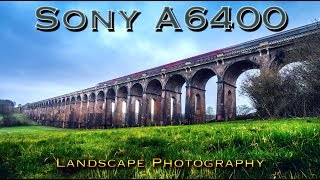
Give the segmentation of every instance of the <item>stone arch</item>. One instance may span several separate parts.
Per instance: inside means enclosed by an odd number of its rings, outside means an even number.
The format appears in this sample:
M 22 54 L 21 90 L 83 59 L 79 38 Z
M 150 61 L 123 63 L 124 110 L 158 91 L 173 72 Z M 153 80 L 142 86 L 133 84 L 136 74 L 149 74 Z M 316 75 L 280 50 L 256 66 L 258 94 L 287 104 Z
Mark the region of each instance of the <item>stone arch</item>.
M 70 103 L 70 98 L 68 96 L 66 99 L 66 105 L 69 105 Z
M 160 86 L 159 85 L 160 82 L 160 85 L 162 91 L 163 84 L 161 82 L 160 78 L 155 77 L 155 78 L 148 79 L 146 83 L 145 89 L 144 89 L 145 91 L 143 92 L 147 92 L 147 88 L 149 92 L 153 90 L 151 89 L 155 86 L 154 85 Z
M 216 72 L 214 70 L 207 68 L 202 68 L 195 72 L 191 78 L 190 83 L 191 86 L 205 90 L 206 83 L 207 83 L 209 79 L 216 75 Z
M 75 107 L 76 100 L 75 96 L 71 96 L 70 100 L 70 104 L 68 108 L 68 113 L 69 111 L 67 118 L 68 116 L 67 122 L 68 120 L 68 127 L 71 128 L 75 128 L 76 126 L 76 122 Z
M 205 123 L 206 121 L 206 86 L 209 80 L 213 77 L 217 75 L 215 71 L 215 70 L 208 68 L 201 68 L 196 71 L 190 78 L 190 82 L 187 88 L 186 103 L 187 104 L 186 109 L 186 115 L 185 115 L 188 122 L 192 124 Z
M 79 94 L 75 96 L 74 95 L 75 100 L 72 112 L 73 120 L 73 128 L 81 128 L 81 124 L 82 116 L 81 111 L 82 113 L 81 104 L 82 99 L 80 94 Z
M 227 66 L 224 72 L 222 77 L 221 82 L 223 85 L 223 91 L 221 95 L 222 97 L 223 95 L 223 101 L 221 100 L 223 103 L 224 107 L 220 107 L 224 109 L 224 116 L 226 120 L 233 119 L 237 118 L 236 117 L 236 83 L 239 76 L 243 73 L 248 70 L 255 69 L 260 69 L 260 64 L 257 63 L 248 59 L 243 59 L 245 60 L 238 61 Z
M 76 100 L 77 99 L 73 96 L 72 95 L 70 102 L 71 104 L 75 104 Z
M 123 98 L 127 98 L 128 92 L 128 88 L 125 86 L 121 86 L 117 91 L 117 97 Z
M 59 121 L 58 127 L 60 127 L 64 128 L 65 114 L 66 103 L 66 99 L 64 96 L 61 100 L 60 108 Z
M 130 91 L 130 95 L 137 96 L 142 96 L 143 94 L 143 86 L 139 83 L 134 83 L 136 84 L 132 84 L 134 85 L 132 86 Z
M 244 60 L 238 61 L 227 66 L 223 74 L 222 79 L 226 82 L 234 86 L 236 85 L 236 81 L 239 76 L 244 72 L 251 69 L 259 69 L 260 67 L 260 65 L 255 62 L 252 61 L 248 59 Z
M 280 51 L 276 52 L 274 57 L 272 57 L 269 64 L 268 65 L 268 70 L 274 71 L 275 73 L 279 73 L 284 69 L 291 65 L 296 66 L 296 65 L 300 65 L 304 63 L 304 60 L 302 59 L 298 59 L 293 56 L 294 55 L 289 55 L 289 57 L 286 56 L 287 53 L 291 54 L 290 53 L 290 51 L 294 51 L 294 49 L 289 49 L 291 50 L 284 51 Z
M 120 86 L 117 91 L 117 95 L 115 115 L 115 122 L 116 126 L 125 125 L 127 124 L 126 116 L 127 114 L 127 106 L 128 90 L 127 86 Z
M 39 116 L 38 114 L 39 118 L 39 123 L 43 124 L 42 123 L 43 118 L 44 106 L 44 102 L 40 102 L 39 105 Z
M 99 91 L 97 95 L 97 100 L 95 110 L 95 127 L 98 128 L 104 128 L 105 126 L 105 121 L 104 123 L 105 119 L 104 106 L 105 95 L 104 91 Z
M 87 116 L 87 125 L 86 123 L 87 128 L 94 128 L 95 122 L 95 106 L 96 96 L 95 92 L 91 92 L 89 96 L 88 108 L 87 111 L 88 111 Z
M 70 97 L 67 97 L 66 101 L 65 112 L 65 119 L 66 123 L 65 123 L 64 127 L 69 127 L 67 128 L 71 127 L 72 118 L 71 111 L 71 104 L 70 104 L 71 102 Z
M 96 99 L 96 94 L 93 92 L 91 92 L 89 96 L 89 101 L 95 101 Z
M 161 95 L 162 89 L 162 85 L 160 81 L 161 80 L 155 79 L 153 79 L 149 81 L 146 87 L 146 93 L 154 94 L 162 96 Z
M 107 99 L 112 98 L 114 99 L 116 94 L 115 95 L 115 90 L 112 88 L 108 89 L 107 88 L 106 97 Z
M 84 93 L 82 101 L 86 103 L 88 102 L 88 96 L 89 95 L 85 94 Z
M 81 99 L 82 101 L 82 103 L 80 117 L 78 126 L 81 128 L 86 128 L 87 123 L 88 111 L 88 106 L 89 102 L 88 104 L 89 100 L 88 102 L 89 99 L 87 94 L 83 94 Z
M 129 126 L 138 125 L 142 124 L 141 123 L 141 119 L 142 113 L 141 108 L 142 110 L 143 92 L 143 86 L 139 83 L 138 82 L 134 84 L 133 85 L 130 90 L 130 99 L 128 119 Z
M 281 51 L 276 53 L 275 53 L 274 57 L 272 57 L 270 62 L 268 63 L 267 67 L 268 69 L 272 69 L 276 71 L 278 71 L 287 64 L 291 63 L 287 60 L 285 56 L 285 52 Z
M 105 114 L 106 121 L 105 119 L 106 127 L 112 127 L 114 125 L 115 119 L 115 100 L 116 94 L 114 89 L 112 88 L 108 89 L 107 88 L 106 95 L 106 103 Z
M 148 125 L 154 124 L 157 125 L 161 124 L 160 125 L 164 124 L 161 112 L 162 112 L 163 107 L 161 106 L 162 102 L 162 97 L 161 99 L 162 93 L 162 86 L 161 82 L 157 79 L 153 79 L 151 80 L 150 80 L 146 87 L 145 96 L 145 103 L 144 107 L 145 111 L 145 124 Z M 154 101 L 153 107 L 150 106 L 152 105 L 151 102 L 152 98 Z M 151 116 L 153 116 L 153 122 L 151 122 Z M 154 113 L 152 114 L 151 115 L 151 111 L 152 109 Z
M 179 92 L 181 91 L 182 85 L 186 82 L 186 78 L 183 75 L 179 74 L 175 74 L 167 78 L 167 79 L 165 83 L 165 89 L 168 90 Z
M 43 119 L 42 124 L 45 125 L 50 125 L 49 122 L 50 124 L 51 114 L 51 100 L 47 100 L 44 102 L 44 106 Z
M 78 95 L 76 99 L 77 104 L 79 102 L 81 102 L 81 95 Z
M 105 97 L 105 95 L 104 91 L 99 91 L 97 95 L 97 100 L 99 101 L 103 101 Z
M 181 95 L 182 85 L 186 83 L 186 79 L 183 75 L 179 74 L 174 74 L 167 79 L 164 90 L 165 90 L 165 106 L 163 114 L 166 121 L 165 124 L 180 124 L 181 122 L 182 115 L 181 110 Z

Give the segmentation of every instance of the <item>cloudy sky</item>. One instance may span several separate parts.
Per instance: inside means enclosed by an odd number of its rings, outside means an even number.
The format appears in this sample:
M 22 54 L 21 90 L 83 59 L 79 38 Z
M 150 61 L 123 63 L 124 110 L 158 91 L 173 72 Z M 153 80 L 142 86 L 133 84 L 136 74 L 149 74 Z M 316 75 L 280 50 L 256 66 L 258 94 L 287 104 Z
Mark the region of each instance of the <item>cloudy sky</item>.
M 23 104 L 40 100 L 91 87 L 100 82 L 189 57 L 275 33 L 265 28 L 263 24 L 259 29 L 253 32 L 246 32 L 240 29 L 236 21 L 235 15 L 238 9 L 247 5 L 256 7 L 262 13 L 268 6 L 281 6 L 287 13 L 289 18 L 288 29 L 311 23 L 320 18 L 320 2 L 145 2 L 140 2 L 0 2 L 1 20 L 0 37 L 1 41 L 0 54 L 0 99 L 10 99 L 19 104 Z M 190 6 L 202 6 L 209 10 L 206 16 L 209 21 L 222 6 L 230 6 L 232 10 L 232 19 L 235 23 L 235 28 L 230 32 L 226 32 L 222 29 L 211 29 L 210 25 L 204 32 L 194 32 L 189 30 L 184 22 L 184 13 Z M 35 25 L 38 21 L 35 16 L 35 10 L 41 6 L 50 6 L 58 8 L 60 11 L 58 15 L 61 25 L 59 29 L 53 32 L 44 32 L 36 30 Z M 62 23 L 62 14 L 71 9 L 77 9 L 85 13 L 88 18 L 88 28 L 81 32 L 69 32 Z M 170 27 L 164 27 L 163 32 L 155 32 L 155 27 L 164 6 L 171 6 L 184 32 L 176 32 Z M 113 10 L 115 14 L 115 32 L 108 32 L 100 23 L 99 32 L 91 32 L 91 10 L 99 10 L 102 16 L 107 17 L 107 10 Z M 135 10 L 142 12 L 133 25 L 134 32 L 126 32 L 125 23 L 116 10 L 124 10 L 130 13 Z M 211 78 L 206 88 L 207 105 L 215 107 L 216 99 L 216 78 Z M 247 98 L 237 95 L 238 104 L 248 104 Z M 275 14 L 272 18 L 272 22 L 278 22 L 279 17 Z M 251 15 L 245 16 L 245 21 L 250 22 Z M 80 20 L 75 17 L 71 22 L 76 24 Z M 238 86 L 245 75 L 242 74 L 237 83 Z

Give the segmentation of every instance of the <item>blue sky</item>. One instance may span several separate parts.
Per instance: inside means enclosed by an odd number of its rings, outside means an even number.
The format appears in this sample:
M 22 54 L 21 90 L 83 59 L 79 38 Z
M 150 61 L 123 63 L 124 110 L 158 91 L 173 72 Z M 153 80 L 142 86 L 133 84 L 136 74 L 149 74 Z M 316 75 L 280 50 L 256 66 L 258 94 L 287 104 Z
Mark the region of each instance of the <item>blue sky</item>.
M 1 20 L 0 37 L 1 41 L 0 48 L 1 53 L 0 68 L 0 99 L 10 99 L 19 104 L 23 104 L 40 100 L 91 87 L 100 82 L 171 62 L 210 51 L 275 33 L 265 28 L 263 24 L 259 29 L 253 32 L 246 32 L 240 29 L 235 20 L 235 14 L 240 7 L 248 5 L 256 7 L 262 13 L 268 6 L 281 6 L 287 13 L 289 18 L 288 29 L 311 23 L 320 18 L 320 2 L 205 2 L 145 2 L 140 2 L 0 2 Z M 206 16 L 209 21 L 222 6 L 232 6 L 232 19 L 235 23 L 235 27 L 232 32 L 226 32 L 222 29 L 212 29 L 208 27 L 205 31 L 199 32 L 190 31 L 184 23 L 184 13 L 190 6 L 202 6 L 209 10 Z M 42 32 L 35 29 L 36 22 L 35 11 L 40 6 L 53 6 L 60 10 L 58 17 L 61 23 L 60 28 L 54 32 Z M 65 29 L 62 22 L 62 15 L 69 9 L 79 9 L 88 16 L 88 28 L 81 32 L 71 32 Z M 97 10 L 106 18 L 108 9 L 115 11 L 115 32 L 109 32 L 100 24 L 100 32 L 91 32 L 91 10 Z M 184 32 L 176 32 L 170 27 L 164 27 L 163 32 L 155 32 L 155 27 L 164 6 L 171 6 Z M 116 11 L 121 9 L 127 11 L 138 10 L 142 12 L 133 25 L 134 32 L 125 32 L 125 23 Z M 216 96 L 216 79 L 212 78 L 208 83 L 206 89 L 207 104 L 215 108 Z M 238 104 L 247 104 L 247 99 L 238 95 Z M 279 19 L 275 16 L 271 18 L 275 22 Z M 243 76 L 242 74 L 237 83 L 239 85 Z M 77 22 L 76 17 L 72 22 Z

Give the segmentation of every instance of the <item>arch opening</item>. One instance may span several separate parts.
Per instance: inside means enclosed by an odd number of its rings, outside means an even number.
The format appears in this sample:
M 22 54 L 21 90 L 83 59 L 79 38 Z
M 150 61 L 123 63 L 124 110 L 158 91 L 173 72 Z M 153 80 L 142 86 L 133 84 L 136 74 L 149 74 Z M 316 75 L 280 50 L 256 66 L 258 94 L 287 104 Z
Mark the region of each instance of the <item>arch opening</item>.
M 115 122 L 117 126 L 123 125 L 127 125 L 128 122 L 126 121 L 127 107 L 123 107 L 127 105 L 128 91 L 127 87 L 126 86 L 122 86 L 118 89 L 117 94 L 116 110 L 116 118 Z
M 240 89 L 237 92 L 236 88 L 241 86 L 247 77 L 254 74 L 259 73 L 260 73 L 260 65 L 254 62 L 247 59 L 245 60 L 239 61 L 235 63 L 230 65 L 227 70 L 226 70 L 223 78 L 226 83 L 224 85 L 224 107 L 225 119 L 227 120 L 232 119 L 236 119 L 238 113 L 238 115 L 242 114 L 243 113 L 239 111 L 244 111 L 245 108 L 247 110 L 252 108 L 252 106 L 249 100 L 246 96 L 242 95 Z
M 115 116 L 115 102 L 112 102 L 112 106 L 111 104 L 112 110 L 112 118 L 116 117 Z
M 87 103 L 86 102 L 88 101 L 88 97 L 87 94 L 84 94 L 83 97 L 83 102 Z
M 96 97 L 95 93 L 93 92 L 92 92 L 89 97 L 89 101 L 95 101 Z
M 140 83 L 136 83 L 131 87 L 130 94 L 130 98 L 131 104 L 129 108 L 130 108 L 128 114 L 129 112 L 129 125 L 131 126 L 135 125 L 139 125 L 141 124 L 141 120 L 142 112 L 140 111 L 142 104 L 141 102 L 143 101 L 143 88 L 141 84 Z
M 95 127 L 95 106 L 96 96 L 95 92 L 91 92 L 89 96 L 89 100 L 87 110 L 87 116 L 86 127 L 90 129 Z
M 139 120 L 140 110 L 140 101 L 139 100 L 135 100 L 135 109 L 134 107 L 135 116 L 134 121 L 135 119 L 135 124 L 139 124 Z
M 215 72 L 212 69 L 204 68 L 195 72 L 191 79 L 189 87 L 187 89 L 189 93 L 189 99 L 187 103 L 189 107 L 185 107 L 188 108 L 188 113 L 186 110 L 186 116 L 188 119 L 189 123 L 204 123 L 215 119 L 215 111 L 217 100 L 217 77 Z
M 127 105 L 126 101 L 123 101 L 122 104 L 122 118 L 121 116 L 122 120 L 122 124 L 125 124 L 125 120 L 126 112 L 127 108 L 126 110 L 127 106 Z
M 146 93 L 151 94 L 152 94 L 156 95 L 161 96 L 162 88 L 161 82 L 158 80 L 156 79 L 151 80 L 148 84 L 146 89 Z
M 82 103 L 80 109 L 81 107 L 80 120 L 79 124 L 80 128 L 86 128 L 87 117 L 88 107 L 89 103 L 88 102 L 89 99 L 87 94 L 84 94 L 82 98 Z
M 70 100 L 69 96 L 66 100 L 66 105 L 69 105 L 70 104 Z
M 112 127 L 114 125 L 115 119 L 115 93 L 114 89 L 110 88 L 112 89 L 108 89 L 106 95 L 106 104 L 105 111 L 106 117 L 105 115 L 106 121 L 105 119 L 106 125 L 106 127 Z
M 174 112 L 176 104 L 176 99 L 173 97 L 171 97 L 170 108 L 170 120 L 173 121 L 174 120 L 174 116 L 175 110 Z
M 117 97 L 120 98 L 127 98 L 128 92 L 127 87 L 123 86 L 119 88 L 118 91 Z
M 81 128 L 81 122 L 82 118 L 81 115 L 82 111 L 81 104 L 82 106 L 81 100 L 82 102 L 81 95 L 79 95 L 76 97 L 75 114 L 75 128 Z
M 154 124 L 155 125 L 163 124 L 162 119 L 161 113 L 163 112 L 161 109 L 161 100 L 162 90 L 162 86 L 161 82 L 157 79 L 152 79 L 148 84 L 146 90 L 146 117 L 145 124 L 148 125 Z
M 138 96 L 142 97 L 143 93 L 143 88 L 141 84 L 139 83 L 135 83 L 131 88 L 131 92 L 130 92 L 132 96 Z
M 103 91 L 99 91 L 98 95 L 97 96 L 97 101 L 104 101 L 104 99 L 105 93 Z
M 105 127 L 104 121 L 105 119 L 104 112 L 104 108 L 105 102 L 104 104 L 105 97 L 105 93 L 103 91 L 99 91 L 98 96 L 97 94 L 97 99 L 95 109 L 95 124 L 94 124 L 96 128 L 101 128 Z
M 74 104 L 76 100 L 74 96 L 71 98 L 71 104 Z
M 164 114 L 167 116 L 166 119 L 166 124 L 181 124 L 183 120 L 182 117 L 182 105 L 182 97 L 181 99 L 183 85 L 187 83 L 185 77 L 179 74 L 175 74 L 168 78 L 168 79 L 165 86 L 165 91 L 166 103 L 165 101 L 166 106 Z
M 71 128 L 75 128 L 76 126 L 76 106 L 75 108 L 76 99 L 73 95 L 71 98 L 69 112 L 68 127 Z
M 81 102 L 81 96 L 79 94 L 76 99 L 77 104 L 78 103 Z
M 154 121 L 154 114 L 155 104 L 155 100 L 153 99 L 151 99 L 150 110 L 151 110 L 150 114 L 151 112 L 151 123 L 155 122 Z

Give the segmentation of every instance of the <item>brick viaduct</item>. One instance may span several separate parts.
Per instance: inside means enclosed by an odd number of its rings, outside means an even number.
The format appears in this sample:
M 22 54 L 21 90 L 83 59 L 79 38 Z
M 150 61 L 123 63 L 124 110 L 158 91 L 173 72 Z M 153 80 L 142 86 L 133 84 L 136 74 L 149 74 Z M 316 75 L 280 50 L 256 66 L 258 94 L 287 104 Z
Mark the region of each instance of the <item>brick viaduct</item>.
M 299 42 L 307 36 L 310 36 L 318 32 L 318 23 L 311 24 L 233 46 L 203 54 L 154 68 L 104 82 L 98 84 L 94 87 L 89 88 L 64 95 L 24 105 L 22 109 L 25 114 L 34 120 L 44 125 L 66 128 L 104 128 L 128 126 L 140 126 L 205 123 L 205 87 L 208 80 L 213 76 L 217 76 L 217 121 L 235 119 L 236 113 L 236 81 L 240 74 L 249 69 L 260 69 L 260 71 L 276 66 L 283 66 L 280 56 L 287 52 L 293 50 L 292 45 Z M 185 115 L 182 119 L 181 110 L 181 94 L 183 83 L 186 83 L 186 94 Z

